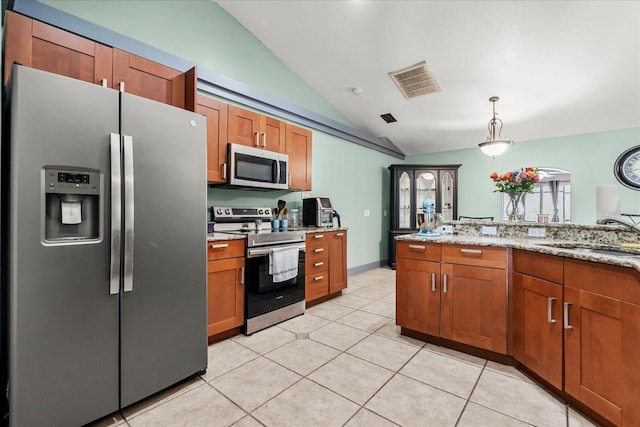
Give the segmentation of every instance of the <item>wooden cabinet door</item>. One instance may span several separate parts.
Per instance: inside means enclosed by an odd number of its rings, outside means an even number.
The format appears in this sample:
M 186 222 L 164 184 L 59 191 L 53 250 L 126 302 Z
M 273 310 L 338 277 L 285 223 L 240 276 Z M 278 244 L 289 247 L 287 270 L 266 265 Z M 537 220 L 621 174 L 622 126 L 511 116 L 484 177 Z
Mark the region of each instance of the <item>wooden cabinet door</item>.
M 329 238 L 329 293 L 332 294 L 347 288 L 347 236 L 346 231 L 331 232 Z
M 227 181 L 226 171 L 227 155 L 227 104 L 206 96 L 198 95 L 197 102 L 196 112 L 207 116 L 207 179 L 209 183 L 223 183 Z
M 640 409 L 638 403 L 640 395 L 640 371 L 639 367 L 640 347 L 640 306 L 587 291 L 565 286 L 564 297 L 567 308 L 567 315 L 564 333 L 565 341 L 565 391 L 602 415 L 616 425 L 623 426 L 640 426 Z M 616 282 L 610 282 L 608 286 L 616 286 Z
M 25 66 L 62 75 L 97 84 L 102 84 L 103 79 L 107 79 L 107 85 L 112 85 L 112 49 L 106 46 L 13 12 L 7 10 L 5 25 L 5 84 L 9 76 L 11 66 L 15 60 Z
M 194 68 L 184 73 L 180 71 L 124 51 L 117 49 L 113 49 L 113 89 L 119 89 L 120 83 L 124 83 L 124 91 L 130 93 L 191 111 L 195 111 L 196 77 L 196 72 Z
M 563 336 L 562 323 L 562 286 L 555 283 L 514 272 L 512 285 L 513 295 L 513 327 L 512 331 L 513 341 L 513 354 L 516 359 L 557 388 L 562 390 L 563 366 L 562 362 L 563 352 L 562 340 Z
M 285 140 L 286 136 L 286 128 L 285 123 L 277 119 L 261 115 L 260 118 L 260 147 L 267 150 L 281 153 L 285 153 L 286 149 L 286 144 Z
M 208 278 L 207 282 L 208 290 L 208 334 L 209 336 L 241 326 L 244 322 L 244 285 L 243 281 L 244 271 L 244 258 L 231 258 L 208 262 Z
M 289 157 L 289 174 L 290 172 L 289 186 L 290 190 L 307 191 L 311 191 L 312 187 L 312 131 L 289 124 L 288 124 L 286 126 L 286 153 Z
M 440 264 L 436 262 L 397 258 L 396 271 L 396 323 L 402 327 L 436 336 L 440 335 Z
M 450 264 L 442 263 L 442 291 L 441 326 L 440 335 L 444 338 L 505 354 L 507 350 L 507 303 L 506 270 L 483 267 Z
M 232 105 L 228 105 L 228 141 L 234 143 L 258 148 L 260 144 L 259 136 L 260 126 L 260 114 Z

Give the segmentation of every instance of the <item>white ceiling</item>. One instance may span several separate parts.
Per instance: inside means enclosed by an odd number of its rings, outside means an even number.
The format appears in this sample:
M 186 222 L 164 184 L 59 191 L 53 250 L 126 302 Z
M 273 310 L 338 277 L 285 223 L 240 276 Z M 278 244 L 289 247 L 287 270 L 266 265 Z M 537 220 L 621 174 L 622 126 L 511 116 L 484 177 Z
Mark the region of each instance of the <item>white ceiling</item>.
M 489 96 L 500 96 L 495 110 L 504 123 L 502 135 L 511 137 L 515 142 L 640 126 L 640 1 L 375 1 L 371 0 L 295 1 L 236 1 L 217 2 L 360 130 L 376 137 L 387 137 L 407 155 L 475 147 L 488 136 L 487 125 L 492 113 Z M 424 61 L 436 77 L 442 91 L 407 100 L 399 92 L 387 73 Z M 387 125 L 379 116 L 389 112 L 399 121 Z M 352 93 L 353 87 L 363 89 L 359 97 Z

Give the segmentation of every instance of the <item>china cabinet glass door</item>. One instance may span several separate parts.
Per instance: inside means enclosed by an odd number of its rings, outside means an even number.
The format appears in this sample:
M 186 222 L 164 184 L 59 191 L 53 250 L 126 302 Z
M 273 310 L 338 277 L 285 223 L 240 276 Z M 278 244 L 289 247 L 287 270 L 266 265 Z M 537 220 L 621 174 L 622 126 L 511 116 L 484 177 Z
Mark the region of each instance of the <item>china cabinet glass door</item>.
M 451 172 L 447 171 L 443 171 L 441 174 L 441 179 L 440 183 L 441 191 L 441 210 L 442 220 L 455 220 L 453 213 L 453 196 L 454 180 Z
M 398 182 L 398 199 L 399 227 L 400 229 L 411 228 L 411 193 L 412 195 L 411 186 L 411 179 L 408 172 L 403 171 L 400 176 Z
M 437 201 L 436 176 L 431 172 L 427 171 L 419 172 L 416 178 L 416 213 L 422 213 L 422 204 L 424 200 L 431 199 L 437 206 Z

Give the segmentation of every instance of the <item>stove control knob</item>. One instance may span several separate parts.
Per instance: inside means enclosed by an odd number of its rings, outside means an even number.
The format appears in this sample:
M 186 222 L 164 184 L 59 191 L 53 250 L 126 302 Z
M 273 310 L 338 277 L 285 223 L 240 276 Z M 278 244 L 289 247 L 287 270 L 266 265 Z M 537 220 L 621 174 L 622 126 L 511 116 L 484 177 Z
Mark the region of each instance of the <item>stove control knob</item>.
M 231 210 L 230 209 L 226 209 L 225 212 L 225 214 L 229 215 L 231 214 Z
M 261 209 L 258 211 L 259 215 L 264 215 L 266 211 L 263 209 Z
M 264 210 L 264 214 L 270 216 L 270 212 L 269 208 L 268 208 Z
M 219 215 L 222 215 L 223 214 L 223 210 L 221 209 L 217 209 L 216 213 Z

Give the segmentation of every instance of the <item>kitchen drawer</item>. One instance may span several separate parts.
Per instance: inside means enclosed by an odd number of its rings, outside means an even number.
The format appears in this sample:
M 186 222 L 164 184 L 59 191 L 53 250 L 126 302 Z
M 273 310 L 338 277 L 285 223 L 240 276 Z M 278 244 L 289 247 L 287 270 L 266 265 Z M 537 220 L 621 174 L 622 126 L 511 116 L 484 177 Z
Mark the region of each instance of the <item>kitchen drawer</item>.
M 322 231 L 324 232 L 308 233 L 306 236 L 306 244 L 307 248 L 315 246 L 323 245 L 327 243 L 333 232 L 326 232 Z
M 311 261 L 305 257 L 305 275 L 308 276 L 328 272 L 329 264 L 329 260 L 328 256 L 323 258 Z
M 477 246 L 471 245 L 458 245 L 442 244 L 442 262 L 447 263 L 468 265 L 507 269 L 507 249 L 498 247 Z
M 562 284 L 564 271 L 563 264 L 563 258 L 557 256 L 521 250 L 513 250 L 512 269 L 513 271 L 552 282 Z
M 324 296 L 328 296 L 329 282 L 328 273 L 327 272 L 323 273 L 317 274 L 310 276 L 306 276 L 305 283 L 305 301 L 311 301 Z
M 305 263 L 311 263 L 320 260 L 324 258 L 328 258 L 329 254 L 329 242 L 325 240 L 322 245 L 313 246 L 309 247 L 308 244 L 306 248 Z
M 431 243 L 416 241 L 397 241 L 397 258 L 401 258 L 421 260 L 434 261 L 439 262 L 441 258 L 441 245 L 436 243 Z
M 245 239 L 236 239 L 234 240 L 210 241 L 207 242 L 208 254 L 208 260 L 213 260 L 237 257 L 244 257 L 245 253 Z

